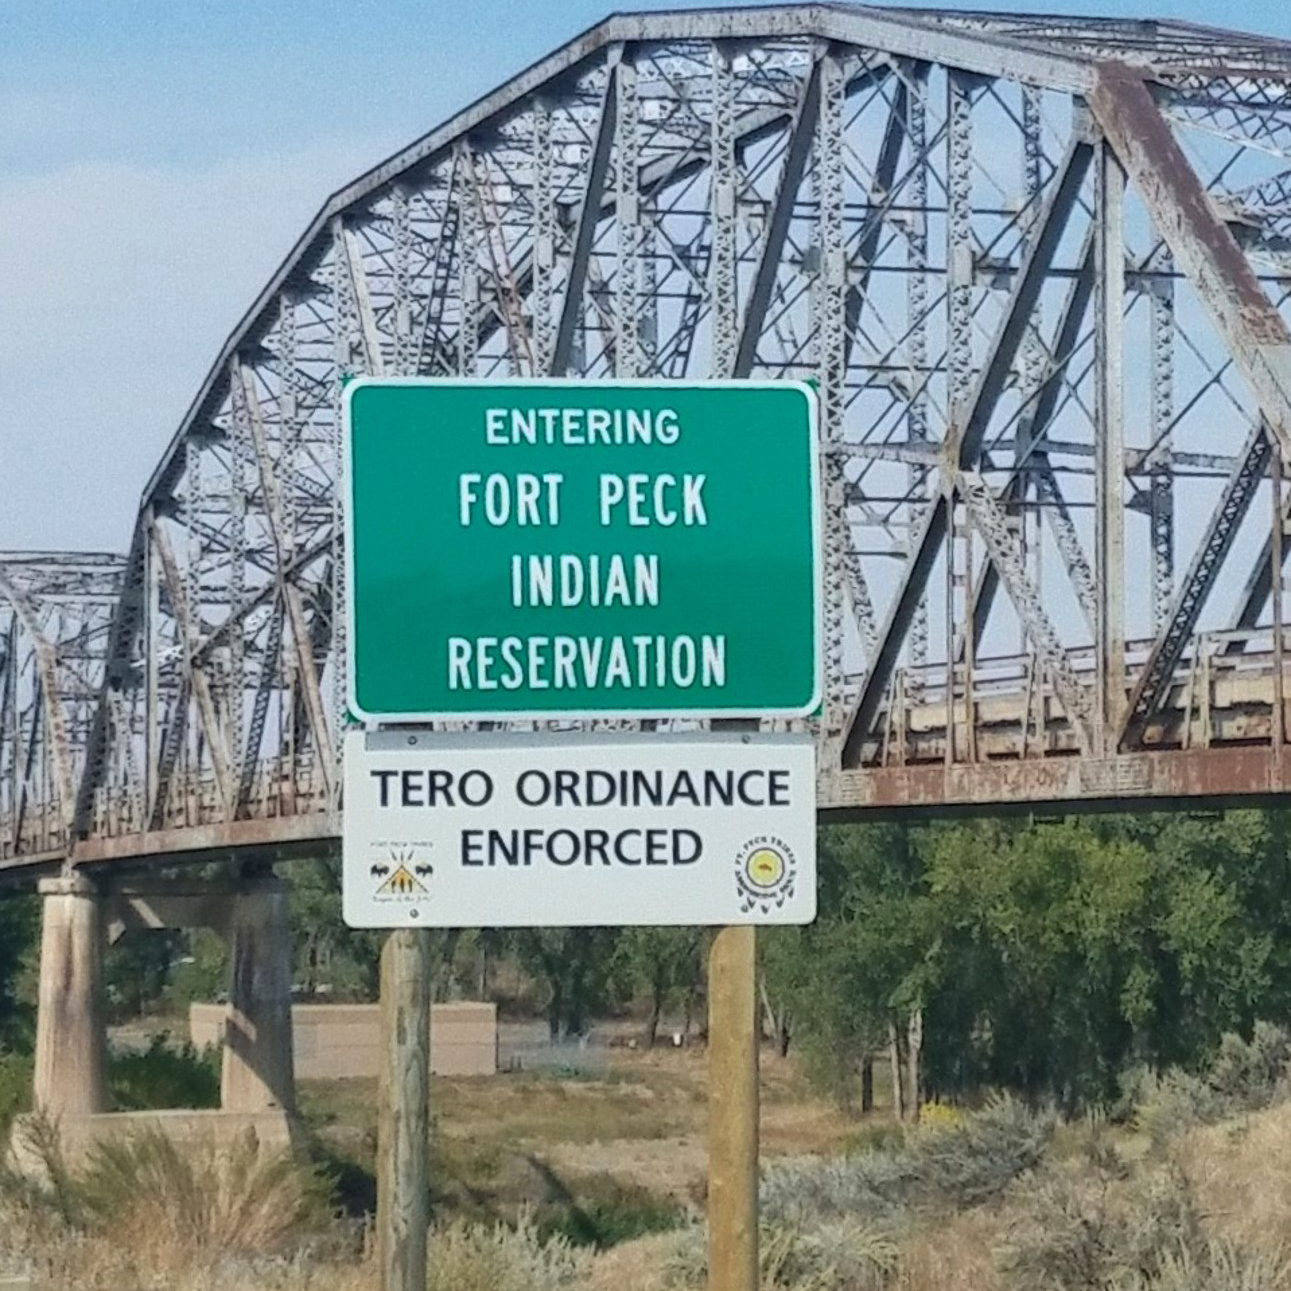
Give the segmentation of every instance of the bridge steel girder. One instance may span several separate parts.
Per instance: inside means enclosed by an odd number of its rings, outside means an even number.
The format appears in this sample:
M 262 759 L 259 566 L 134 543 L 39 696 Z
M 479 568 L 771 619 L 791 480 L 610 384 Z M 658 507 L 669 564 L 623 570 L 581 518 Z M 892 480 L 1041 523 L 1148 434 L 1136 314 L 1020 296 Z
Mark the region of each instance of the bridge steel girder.
M 1084 182 L 1093 151 L 1091 143 L 1077 138 L 1071 145 L 1057 185 L 1040 220 L 1039 231 L 1027 249 L 1007 307 L 966 408 L 962 426 L 950 426 L 943 452 L 952 473 L 926 515 L 898 594 L 894 600 L 848 726 L 842 752 L 844 767 L 857 765 L 917 607 L 925 593 L 932 565 L 948 535 L 958 473 L 977 465 L 986 432 L 1038 300 L 1040 291 Z
M 1254 497 L 1257 488 L 1266 471 L 1272 447 L 1265 425 L 1256 425 L 1243 455 L 1227 482 L 1223 494 L 1207 526 L 1162 629 L 1155 640 L 1130 698 L 1120 738 L 1121 743 L 1131 726 L 1145 726 L 1157 714 L 1173 683 L 1174 673 Z
M 1050 524 L 1091 633 L 1096 612 L 1093 579 L 1048 455 L 1040 445 L 1053 418 L 1062 390 L 1062 377 L 1071 358 L 1094 291 L 1095 270 L 1092 224 L 1070 286 L 1055 339 L 1052 363 L 1044 375 L 1025 428 L 1025 446 L 1020 449 L 1005 487 L 1003 501 L 1007 510 L 1016 510 L 1024 495 L 1028 462 L 1037 465 L 1036 487 L 1048 494 L 1052 505 L 1043 514 Z M 973 640 L 982 639 L 1000 578 L 993 561 L 984 565 L 974 594 L 973 611 Z
M 1199 299 L 1226 345 L 1228 354 L 1249 385 L 1285 461 L 1291 462 L 1291 331 L 1265 291 L 1227 224 L 1220 218 L 1174 134 L 1154 100 L 1141 71 L 1110 63 L 1102 65 L 1089 104 L 1105 135 L 1131 178 L 1156 228 L 1185 274 L 1195 285 Z
M 98 710 L 98 697 L 110 653 L 110 627 L 121 595 L 124 560 L 105 554 L 0 552 L 0 861 L 27 852 L 67 849 L 76 809 L 76 792 Z
M 1270 596 L 1272 548 L 1249 505 L 1263 476 L 1243 443 L 1262 419 L 1284 456 L 1291 445 L 1291 339 L 1269 287 L 1287 274 L 1281 176 L 1291 159 L 1291 46 L 1164 22 L 1151 34 L 1115 21 L 811 5 L 613 16 L 332 195 L 225 342 L 143 492 L 129 553 L 75 577 L 28 552 L 0 560 L 18 595 L 0 602 L 0 863 L 128 864 L 131 856 L 322 844 L 337 832 L 337 743 L 345 718 L 339 419 L 341 384 L 354 373 L 816 377 L 823 396 L 828 679 L 822 740 L 822 800 L 829 808 L 891 802 L 892 785 L 965 803 L 999 801 L 1009 760 L 1035 802 L 1047 783 L 1086 801 L 1091 795 L 1042 762 L 1106 763 L 1127 685 L 1133 697 L 1120 757 L 1143 755 L 1142 721 L 1189 766 L 1212 766 L 1210 741 L 1259 742 L 1274 688 L 1255 626 Z M 1212 603 L 1233 555 L 1264 547 L 1234 618 Z M 1120 566 L 1157 590 L 1150 620 L 1131 596 L 1121 612 L 1103 574 Z M 1093 225 L 1105 258 L 1124 242 L 1124 294 L 1097 289 Z M 1124 171 L 1123 205 L 1085 183 L 1095 154 L 1105 179 Z M 1168 524 L 1167 505 L 1219 514 L 1199 531 Z M 1203 129 L 1219 162 L 1192 165 L 1181 140 Z M 1185 576 L 1161 627 L 1170 548 Z M 1193 793 L 1173 772 L 1152 771 L 1163 792 Z M 1147 381 L 1133 367 L 1146 345 L 1154 357 Z M 1240 475 L 1241 507 L 1216 473 Z

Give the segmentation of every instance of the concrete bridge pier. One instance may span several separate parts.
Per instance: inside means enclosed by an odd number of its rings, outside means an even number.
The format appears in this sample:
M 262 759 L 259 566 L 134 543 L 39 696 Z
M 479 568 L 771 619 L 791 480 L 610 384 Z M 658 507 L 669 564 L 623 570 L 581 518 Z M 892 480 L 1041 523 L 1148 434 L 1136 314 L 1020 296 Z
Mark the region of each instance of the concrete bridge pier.
M 230 984 L 221 1080 L 221 1107 L 225 1112 L 254 1113 L 275 1110 L 292 1115 L 296 1109 L 291 1007 L 291 933 L 288 912 L 288 886 L 271 873 L 248 878 L 230 900 L 227 928 L 230 951 Z
M 233 1135 L 250 1130 L 262 1146 L 287 1148 L 293 1143 L 295 1100 L 291 1000 L 291 944 L 287 885 L 269 869 L 259 865 L 236 878 L 221 880 L 148 879 L 123 885 L 102 883 L 81 872 L 41 882 L 42 928 L 33 1106 L 57 1122 L 65 1160 L 78 1162 L 95 1141 L 152 1127 L 182 1139 L 208 1133 Z M 133 929 L 212 928 L 229 941 L 231 963 L 219 1110 L 166 1109 L 142 1112 L 110 1112 L 106 1079 L 106 1032 L 103 999 L 103 947 Z M 15 1122 L 9 1157 L 18 1168 L 40 1176 L 44 1165 L 26 1117 Z
M 103 906 L 98 884 L 83 874 L 41 880 L 42 923 L 33 1101 L 36 1108 L 55 1119 L 101 1113 L 106 1107 L 105 1048 L 102 971 L 103 959 Z

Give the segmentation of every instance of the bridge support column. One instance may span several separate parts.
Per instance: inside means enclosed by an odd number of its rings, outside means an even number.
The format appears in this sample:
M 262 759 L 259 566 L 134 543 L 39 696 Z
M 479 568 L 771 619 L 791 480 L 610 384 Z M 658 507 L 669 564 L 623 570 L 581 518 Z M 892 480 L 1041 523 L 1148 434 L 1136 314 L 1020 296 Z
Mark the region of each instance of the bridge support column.
M 101 1113 L 106 1108 L 105 1033 L 102 997 L 103 928 L 101 899 L 96 883 L 80 874 L 41 881 L 38 888 L 43 900 L 33 1104 L 37 1109 L 55 1118 Z
M 224 1111 L 255 1112 L 277 1109 L 292 1115 L 295 1109 L 295 1094 L 291 1007 L 291 945 L 287 885 L 273 875 L 253 878 L 232 900 L 229 927 L 231 973 L 221 1085 L 221 1104 Z

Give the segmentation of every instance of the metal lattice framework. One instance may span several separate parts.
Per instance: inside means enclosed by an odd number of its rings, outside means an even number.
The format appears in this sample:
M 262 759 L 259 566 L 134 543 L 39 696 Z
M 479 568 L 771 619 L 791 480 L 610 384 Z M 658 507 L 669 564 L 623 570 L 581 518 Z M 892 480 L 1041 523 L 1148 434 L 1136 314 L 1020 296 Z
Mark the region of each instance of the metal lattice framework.
M 120 557 L 100 554 L 0 553 L 0 859 L 67 851 L 78 786 L 86 773 L 85 753 L 104 686 L 108 643 L 124 580 L 125 562 Z M 115 705 L 119 691 L 111 690 L 107 702 Z
M 822 802 L 833 808 L 1264 794 L 1286 790 L 1281 568 L 1291 497 L 1283 482 L 1291 435 L 1291 45 L 1183 24 L 810 5 L 612 17 L 332 197 L 230 337 L 145 490 L 109 630 L 95 613 L 41 645 L 15 573 L 8 601 L 23 705 L 6 707 L 2 835 L 22 857 L 58 854 L 70 827 L 73 862 L 308 840 L 335 835 L 344 688 L 338 457 L 340 389 L 351 374 L 812 377 L 821 392 L 826 565 L 825 702 L 819 722 Z M 39 688 L 50 665 L 99 689 L 97 703 L 62 690 L 65 741 Z M 80 629 L 104 647 L 87 673 L 75 671 Z M 21 804 L 37 789 L 53 822 L 36 828 Z

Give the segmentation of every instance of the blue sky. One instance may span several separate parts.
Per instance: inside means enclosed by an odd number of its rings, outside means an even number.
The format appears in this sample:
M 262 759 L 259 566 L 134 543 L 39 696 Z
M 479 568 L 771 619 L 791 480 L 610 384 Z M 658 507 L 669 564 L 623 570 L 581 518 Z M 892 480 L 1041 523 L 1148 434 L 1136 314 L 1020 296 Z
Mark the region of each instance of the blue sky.
M 140 490 L 225 336 L 329 192 L 606 15 L 609 5 L 585 0 L 544 3 L 447 0 L 0 0 L 0 389 L 0 548 L 126 548 Z M 1271 0 L 1224 8 L 1194 0 L 1168 0 L 1147 10 L 1093 0 L 1033 6 L 1051 12 L 1176 17 L 1291 37 L 1291 5 Z M 641 0 L 623 8 L 660 9 L 680 6 Z

